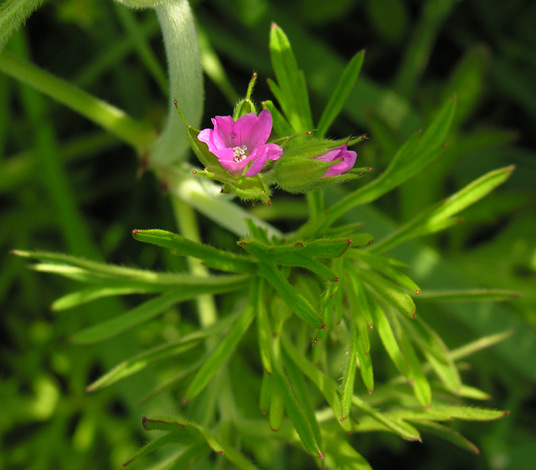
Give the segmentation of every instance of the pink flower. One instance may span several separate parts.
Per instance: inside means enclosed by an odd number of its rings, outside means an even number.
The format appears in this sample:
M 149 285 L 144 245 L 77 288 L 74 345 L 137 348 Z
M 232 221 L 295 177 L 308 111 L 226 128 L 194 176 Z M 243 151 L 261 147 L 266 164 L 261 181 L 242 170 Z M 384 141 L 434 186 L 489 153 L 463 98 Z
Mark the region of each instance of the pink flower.
M 346 144 L 329 151 L 322 155 L 314 159 L 329 163 L 330 162 L 336 162 L 328 168 L 328 169 L 322 177 L 337 176 L 350 170 L 354 166 L 357 156 L 356 151 L 348 151 Z
M 278 160 L 284 151 L 279 145 L 266 143 L 271 133 L 272 127 L 272 120 L 270 112 L 265 109 L 258 116 L 254 113 L 245 114 L 235 122 L 231 116 L 217 116 L 211 120 L 215 129 L 203 129 L 198 135 L 198 140 L 207 144 L 210 152 L 214 154 L 227 172 L 233 175 L 241 175 L 249 162 L 251 165 L 245 174 L 246 177 L 254 176 L 262 170 L 268 160 Z

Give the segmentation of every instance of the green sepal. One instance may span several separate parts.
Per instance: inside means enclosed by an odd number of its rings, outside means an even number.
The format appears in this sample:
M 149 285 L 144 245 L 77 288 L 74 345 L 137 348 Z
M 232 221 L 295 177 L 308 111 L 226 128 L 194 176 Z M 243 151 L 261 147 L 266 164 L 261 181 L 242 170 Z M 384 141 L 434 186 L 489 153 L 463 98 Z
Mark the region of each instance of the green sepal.
M 333 163 L 299 157 L 289 157 L 285 155 L 277 161 L 273 171 L 272 178 L 280 188 L 290 193 L 298 194 L 306 192 L 313 189 L 315 184 L 326 172 Z
M 233 114 L 233 120 L 236 121 L 241 117 L 246 114 L 253 113 L 257 114 L 257 110 L 253 102 L 250 99 L 244 98 L 239 100 L 235 107 Z
M 239 100 L 236 105 L 234 109 L 233 115 L 233 119 L 235 122 L 241 117 L 246 114 L 251 113 L 257 114 L 257 110 L 251 98 L 252 98 L 253 90 L 256 83 L 257 77 L 257 73 L 253 73 L 252 77 L 249 83 L 245 98 Z
M 270 203 L 271 191 L 265 180 L 261 174 L 258 174 L 251 177 L 241 177 L 232 181 L 232 182 L 224 184 L 224 192 L 233 192 L 239 196 L 242 200 L 259 200 L 266 204 Z
M 222 167 L 218 160 L 217 156 L 210 152 L 206 143 L 199 141 L 197 137 L 200 131 L 188 125 L 187 131 L 187 135 L 189 143 L 196 156 L 200 162 L 204 167 L 213 167 L 222 168 Z

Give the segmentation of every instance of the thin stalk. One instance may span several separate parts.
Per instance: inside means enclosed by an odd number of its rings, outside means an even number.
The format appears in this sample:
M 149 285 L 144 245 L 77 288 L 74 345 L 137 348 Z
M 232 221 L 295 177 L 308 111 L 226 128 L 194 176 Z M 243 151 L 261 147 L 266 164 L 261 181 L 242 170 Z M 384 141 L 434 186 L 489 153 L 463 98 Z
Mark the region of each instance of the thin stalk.
M 152 128 L 148 125 L 135 120 L 119 109 L 93 96 L 63 79 L 59 78 L 24 60 L 7 52 L 1 52 L 0 57 L 0 71 L 26 84 L 72 109 L 109 131 L 141 152 L 145 151 L 155 138 L 155 134 Z
M 197 220 L 194 210 L 185 202 L 175 196 L 172 196 L 172 202 L 176 221 L 180 232 L 184 237 L 197 242 L 201 242 Z M 209 294 L 198 296 L 196 300 L 201 326 L 205 328 L 210 326 L 217 322 L 217 311 L 213 296 Z M 208 276 L 208 271 L 200 260 L 188 256 L 187 261 L 191 274 L 198 276 Z M 207 339 L 207 346 L 213 346 L 209 340 L 214 338 Z
M 310 219 L 315 220 L 319 218 L 324 211 L 324 194 L 322 190 L 317 190 L 315 191 L 311 191 L 307 193 L 307 200 L 309 209 Z

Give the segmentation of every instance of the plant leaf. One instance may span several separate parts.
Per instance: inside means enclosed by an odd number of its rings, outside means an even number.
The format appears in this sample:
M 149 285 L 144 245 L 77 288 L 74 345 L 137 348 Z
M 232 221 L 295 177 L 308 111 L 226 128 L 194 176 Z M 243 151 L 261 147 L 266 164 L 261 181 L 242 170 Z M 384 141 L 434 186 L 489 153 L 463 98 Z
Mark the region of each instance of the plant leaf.
M 360 72 L 363 62 L 365 54 L 363 50 L 354 55 L 344 70 L 323 112 L 317 127 L 315 134 L 321 137 L 325 135 L 328 129 L 344 107 L 345 103 L 353 88 Z
M 177 303 L 194 298 L 200 295 L 221 293 L 242 288 L 246 285 L 243 281 L 227 280 L 218 285 L 195 286 L 191 286 L 187 289 L 182 288 L 170 290 L 157 297 L 147 301 L 127 312 L 91 327 L 85 329 L 75 334 L 72 339 L 77 343 L 90 343 L 104 340 L 126 331 L 157 316 Z
M 349 416 L 354 390 L 358 353 L 358 335 L 357 328 L 353 322 L 349 325 L 350 335 L 350 339 L 348 343 L 348 349 L 346 352 L 347 357 L 343 371 L 341 386 L 340 390 L 341 398 L 341 404 L 343 413 L 340 418 L 342 420 L 347 419 Z
M 265 278 L 297 316 L 313 328 L 325 328 L 325 325 L 319 315 L 307 300 L 298 292 L 290 284 L 281 272 L 272 261 L 262 261 L 259 265 L 259 274 Z
M 319 444 L 316 440 L 314 433 L 308 422 L 302 407 L 292 392 L 290 385 L 280 369 L 275 368 L 273 376 L 274 386 L 280 393 L 284 403 L 286 412 L 287 412 L 302 442 L 307 450 L 313 455 L 323 459 L 322 452 Z
M 91 392 L 110 385 L 145 368 L 155 361 L 185 352 L 198 344 L 201 340 L 218 333 L 224 329 L 229 327 L 236 319 L 238 315 L 234 314 L 222 319 L 212 326 L 195 332 L 176 340 L 159 345 L 125 360 L 103 375 L 87 387 L 86 391 Z
M 299 69 L 288 39 L 284 32 L 273 22 L 270 37 L 270 53 L 273 69 L 275 73 L 280 93 L 279 97 L 276 96 L 288 120 L 296 132 L 301 132 L 312 131 L 313 127 L 306 84 L 303 72 Z
M 185 393 L 185 399 L 190 400 L 199 394 L 205 387 L 213 376 L 222 366 L 232 354 L 238 343 L 249 327 L 254 317 L 256 305 L 258 301 L 258 287 L 254 283 L 250 289 L 250 295 L 249 302 L 245 309 L 231 329 L 206 360 L 190 384 Z
M 384 347 L 386 351 L 401 374 L 410 380 L 411 375 L 407 364 L 398 344 L 386 315 L 376 303 L 371 304 L 375 329 L 377 330 Z
M 415 314 L 416 308 L 412 298 L 401 288 L 395 284 L 372 271 L 368 270 L 366 271 L 359 271 L 360 280 L 368 287 L 370 292 L 377 298 L 388 303 L 409 318 L 415 318 Z
M 481 301 L 494 301 L 492 302 L 509 301 L 521 297 L 521 293 L 516 291 L 501 289 L 465 289 L 461 290 L 427 290 L 419 295 L 419 300 L 428 301 L 464 302 Z
M 420 434 L 415 428 L 401 419 L 394 419 L 383 413 L 379 412 L 362 400 L 357 395 L 353 395 L 352 404 L 367 414 L 372 418 L 387 427 L 388 429 L 402 437 L 403 439 L 411 441 L 421 441 Z
M 142 424 L 145 430 L 167 431 L 178 438 L 187 440 L 192 438 L 196 441 L 204 440 L 214 452 L 221 454 L 238 468 L 244 470 L 260 470 L 256 466 L 249 461 L 245 456 L 230 446 L 217 439 L 208 431 L 202 426 L 187 420 L 168 417 L 162 417 L 150 418 L 142 417 Z
M 436 204 L 426 211 L 420 214 L 415 218 L 402 226 L 397 230 L 370 247 L 370 251 L 381 252 L 388 250 L 401 243 L 412 238 L 436 232 L 448 227 L 457 222 L 457 220 L 451 218 L 456 214 L 484 197 L 509 178 L 514 170 L 513 166 L 503 168 L 494 170 L 486 174 L 475 180 L 465 187 L 440 203 Z
M 154 229 L 148 230 L 133 230 L 132 235 L 136 240 L 172 249 L 172 253 L 183 256 L 190 256 L 201 259 L 208 266 L 225 271 L 255 273 L 255 264 L 247 258 L 206 245 L 189 240 L 177 234 L 163 230 Z
M 322 448 L 322 437 L 310 396 L 310 393 L 308 389 L 302 373 L 293 361 L 289 358 L 284 349 L 281 350 L 281 358 L 283 362 L 284 369 L 297 401 L 301 407 L 304 416 L 317 444 L 319 448 Z
M 315 385 L 322 394 L 332 409 L 335 417 L 339 417 L 343 416 L 340 397 L 338 393 L 338 386 L 336 382 L 322 372 L 295 349 L 294 345 L 285 336 L 281 336 L 282 343 L 288 355 L 296 364 L 301 370 Z M 337 419 L 342 428 L 347 432 L 351 431 L 351 427 L 350 420 L 343 420 Z

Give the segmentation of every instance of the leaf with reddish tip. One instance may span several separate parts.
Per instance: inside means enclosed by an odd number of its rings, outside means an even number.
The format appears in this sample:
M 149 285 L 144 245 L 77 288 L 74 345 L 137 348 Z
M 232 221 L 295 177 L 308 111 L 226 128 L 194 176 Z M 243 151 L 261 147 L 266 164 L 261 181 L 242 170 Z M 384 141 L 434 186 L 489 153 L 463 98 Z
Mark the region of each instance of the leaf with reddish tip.
M 316 439 L 315 434 L 307 420 L 306 413 L 294 394 L 290 385 L 282 370 L 278 367 L 276 367 L 273 375 L 274 387 L 281 395 L 286 411 L 292 422 L 302 442 L 307 450 L 313 455 L 322 458 L 322 452 L 320 448 L 320 444 Z
M 269 416 L 269 423 L 271 430 L 275 432 L 279 430 L 281 426 L 284 417 L 285 407 L 284 403 L 283 394 L 279 388 L 274 386 L 273 374 L 270 379 L 271 387 L 270 397 Z
M 480 452 L 477 446 L 466 438 L 461 434 L 455 430 L 449 427 L 439 424 L 435 422 L 419 422 L 419 426 L 424 432 L 428 431 L 429 433 L 434 434 L 438 436 L 447 441 L 451 442 L 456 445 L 468 451 L 478 455 Z
M 319 425 L 317 421 L 307 385 L 301 371 L 289 357 L 284 348 L 281 351 L 281 357 L 288 381 L 293 391 L 297 401 L 301 409 L 308 426 L 312 433 L 317 444 L 318 448 L 322 448 L 323 444 Z
M 430 405 L 432 397 L 431 388 L 429 383 L 424 373 L 420 362 L 411 343 L 407 334 L 400 334 L 400 344 L 410 371 L 410 377 L 413 383 L 414 394 L 421 405 L 427 407 Z
M 419 296 L 419 300 L 432 301 L 461 302 L 484 301 L 488 301 L 497 302 L 514 300 L 522 296 L 521 292 L 503 289 L 474 289 L 452 290 L 427 290 Z
M 264 370 L 262 379 L 261 390 L 259 400 L 259 407 L 261 411 L 264 415 L 267 413 L 270 408 L 271 397 L 272 389 L 272 376 L 265 371 Z
M 450 421 L 456 419 L 466 421 L 491 421 L 503 418 L 508 416 L 509 412 L 501 410 L 497 410 L 485 408 L 471 407 L 447 406 L 432 406 L 426 409 L 422 409 L 394 410 L 388 414 L 394 419 L 402 419 L 414 422 L 427 421 Z
M 368 251 L 360 249 L 353 249 L 349 251 L 348 256 L 356 260 L 361 264 L 380 273 L 400 286 L 414 292 L 419 291 L 422 289 L 408 276 L 391 266 L 399 264 L 395 260 L 377 255 Z

